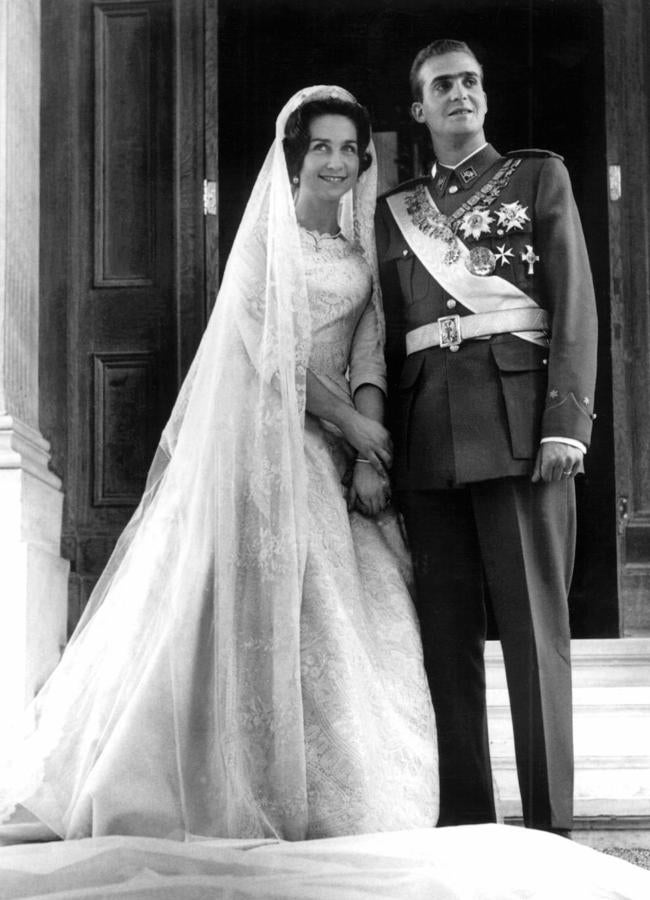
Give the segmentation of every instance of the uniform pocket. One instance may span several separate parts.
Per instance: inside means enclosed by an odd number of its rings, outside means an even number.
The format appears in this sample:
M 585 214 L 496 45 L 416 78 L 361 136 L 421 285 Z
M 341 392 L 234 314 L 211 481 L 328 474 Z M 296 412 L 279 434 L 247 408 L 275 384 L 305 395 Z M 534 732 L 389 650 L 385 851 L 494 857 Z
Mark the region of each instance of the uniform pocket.
M 399 385 L 399 390 L 411 390 L 415 385 L 418 379 L 423 364 L 424 358 L 422 353 L 415 353 L 406 357 L 403 366 L 400 378 Z
M 384 256 L 384 261 L 394 263 L 398 275 L 402 297 L 406 305 L 425 300 L 431 292 L 434 283 L 430 274 L 407 243 L 404 240 L 393 242 Z
M 507 417 L 513 458 L 520 459 L 532 459 L 536 454 L 540 439 L 541 423 L 546 394 L 547 374 L 546 360 L 547 349 L 519 338 L 509 337 L 505 340 L 496 340 L 491 342 L 490 349 L 497 368 Z
M 416 260 L 415 254 L 404 240 L 393 242 L 389 247 L 384 257 L 384 261 L 395 265 L 399 281 L 400 289 L 402 297 L 405 303 L 412 303 L 414 299 L 412 287 L 414 265 Z

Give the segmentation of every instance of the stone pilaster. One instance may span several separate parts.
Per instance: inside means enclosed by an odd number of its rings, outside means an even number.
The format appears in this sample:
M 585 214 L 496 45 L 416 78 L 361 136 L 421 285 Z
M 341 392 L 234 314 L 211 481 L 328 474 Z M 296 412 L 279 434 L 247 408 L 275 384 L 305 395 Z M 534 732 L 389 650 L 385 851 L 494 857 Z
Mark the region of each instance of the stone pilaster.
M 60 556 L 60 534 L 62 511 L 61 482 L 48 470 L 49 446 L 38 430 L 39 286 L 39 214 L 40 0 L 0 0 L 0 730 L 9 726 L 26 699 L 30 698 L 56 663 L 65 637 L 68 565 Z

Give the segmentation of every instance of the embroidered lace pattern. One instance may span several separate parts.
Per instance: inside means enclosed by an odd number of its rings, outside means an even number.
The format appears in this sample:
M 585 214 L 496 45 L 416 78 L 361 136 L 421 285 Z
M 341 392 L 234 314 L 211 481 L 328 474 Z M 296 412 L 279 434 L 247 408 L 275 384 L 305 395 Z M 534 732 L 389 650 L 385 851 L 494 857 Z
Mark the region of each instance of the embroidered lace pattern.
M 437 818 L 436 744 L 433 716 L 423 668 L 418 627 L 407 586 L 410 575 L 409 561 L 395 514 L 389 510 L 376 519 L 367 519 L 356 513 L 348 514 L 342 480 L 354 454 L 341 438 L 323 429 L 317 420 L 309 419 L 304 441 L 308 468 L 309 540 L 301 616 L 301 664 L 309 809 L 309 833 L 311 837 L 431 825 Z M 355 352 L 355 339 L 365 343 L 368 334 L 360 335 L 358 324 L 369 307 L 371 273 L 359 250 L 342 238 L 323 241 L 318 250 L 308 235 L 302 240 L 312 323 L 310 369 L 349 393 L 345 377 L 347 362 Z

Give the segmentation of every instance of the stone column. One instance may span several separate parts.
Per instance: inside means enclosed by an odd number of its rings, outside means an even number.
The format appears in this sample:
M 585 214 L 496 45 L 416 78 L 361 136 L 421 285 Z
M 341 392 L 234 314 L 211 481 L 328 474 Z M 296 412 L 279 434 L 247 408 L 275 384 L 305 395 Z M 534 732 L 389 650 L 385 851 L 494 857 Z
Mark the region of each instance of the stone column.
M 59 556 L 63 499 L 60 480 L 48 470 L 49 446 L 38 430 L 39 302 L 39 206 L 40 0 L 0 0 L 0 738 L 55 665 L 65 639 L 68 564 Z

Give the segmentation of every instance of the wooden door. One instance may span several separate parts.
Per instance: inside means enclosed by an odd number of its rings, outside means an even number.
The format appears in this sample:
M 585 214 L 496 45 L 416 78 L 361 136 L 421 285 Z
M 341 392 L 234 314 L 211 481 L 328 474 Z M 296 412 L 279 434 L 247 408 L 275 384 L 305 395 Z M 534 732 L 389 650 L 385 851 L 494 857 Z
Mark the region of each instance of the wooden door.
M 194 352 L 205 318 L 202 196 L 203 160 L 203 5 L 197 0 L 59 0 L 43 4 L 43 63 L 41 269 L 42 323 L 42 429 L 52 443 L 54 467 L 63 480 L 65 495 L 63 553 L 71 562 L 70 623 L 73 627 L 121 531 L 139 500 L 150 462 L 183 374 Z

